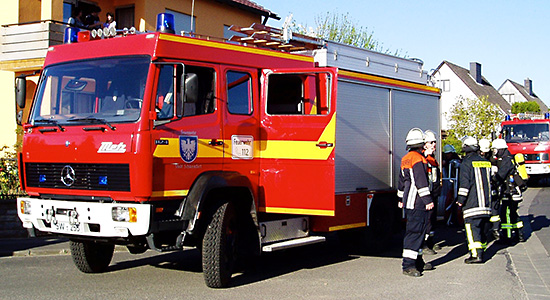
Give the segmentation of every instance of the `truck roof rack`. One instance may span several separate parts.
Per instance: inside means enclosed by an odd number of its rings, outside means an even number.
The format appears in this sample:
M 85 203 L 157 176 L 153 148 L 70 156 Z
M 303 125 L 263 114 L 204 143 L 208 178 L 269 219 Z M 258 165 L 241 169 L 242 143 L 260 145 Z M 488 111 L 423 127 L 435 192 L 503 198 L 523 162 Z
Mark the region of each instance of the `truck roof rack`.
M 289 52 L 320 49 L 324 46 L 324 41 L 321 39 L 301 34 L 294 33 L 287 29 L 280 29 L 260 24 L 255 23 L 248 27 L 241 27 L 233 24 L 229 29 L 240 34 L 234 35 L 228 40 L 235 42 L 250 44 L 260 47 Z

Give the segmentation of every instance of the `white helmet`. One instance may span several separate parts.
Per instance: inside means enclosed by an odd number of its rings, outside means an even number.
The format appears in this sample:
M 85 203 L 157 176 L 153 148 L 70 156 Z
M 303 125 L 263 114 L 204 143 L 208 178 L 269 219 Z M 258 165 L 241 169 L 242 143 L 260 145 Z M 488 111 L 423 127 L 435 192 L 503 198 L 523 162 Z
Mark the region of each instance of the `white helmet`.
M 406 138 L 406 142 L 407 146 L 422 144 L 424 143 L 424 134 L 422 130 L 418 128 L 411 128 L 407 134 Z
M 490 151 L 490 144 L 491 144 L 490 140 L 484 138 L 479 140 L 480 151 L 486 153 Z
M 424 133 L 425 136 L 424 141 L 425 142 L 436 142 L 437 140 L 436 136 L 434 132 L 430 130 L 426 130 Z
M 492 148 L 495 149 L 507 149 L 508 147 L 505 140 L 498 138 L 500 139 L 495 139 L 492 143 Z
M 476 138 L 470 136 L 466 136 L 462 141 L 462 147 L 463 151 L 468 152 L 466 151 L 467 149 L 465 148 L 469 148 L 475 151 L 477 151 L 478 147 L 478 142 Z

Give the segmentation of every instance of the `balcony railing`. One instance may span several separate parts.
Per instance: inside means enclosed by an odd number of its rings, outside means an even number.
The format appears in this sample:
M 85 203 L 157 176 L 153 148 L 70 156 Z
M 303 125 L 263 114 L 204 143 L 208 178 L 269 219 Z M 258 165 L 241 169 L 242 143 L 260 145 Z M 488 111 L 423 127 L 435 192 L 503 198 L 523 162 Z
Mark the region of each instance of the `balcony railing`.
M 1 45 L 0 62 L 3 66 L 10 62 L 17 62 L 41 59 L 45 58 L 47 50 L 50 46 L 62 44 L 64 31 L 68 24 L 52 20 L 42 20 L 38 21 L 25 23 L 4 25 L 0 28 L 0 43 Z

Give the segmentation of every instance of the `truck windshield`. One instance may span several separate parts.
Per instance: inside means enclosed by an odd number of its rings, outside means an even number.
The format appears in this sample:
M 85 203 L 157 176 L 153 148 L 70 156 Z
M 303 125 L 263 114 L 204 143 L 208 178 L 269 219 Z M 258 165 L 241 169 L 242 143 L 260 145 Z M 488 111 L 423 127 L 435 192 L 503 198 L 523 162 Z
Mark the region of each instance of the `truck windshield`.
M 71 124 L 94 123 L 101 123 L 105 124 L 136 121 L 139 117 L 142 106 L 144 89 L 150 61 L 148 57 L 127 57 L 73 62 L 52 66 L 45 68 L 38 89 L 31 116 L 31 123 L 35 124 L 55 126 Z
M 514 124 L 504 125 L 502 129 L 503 136 L 506 142 L 514 142 L 518 143 L 523 142 L 528 142 L 549 141 L 549 127 L 548 123 L 530 123 L 528 124 Z

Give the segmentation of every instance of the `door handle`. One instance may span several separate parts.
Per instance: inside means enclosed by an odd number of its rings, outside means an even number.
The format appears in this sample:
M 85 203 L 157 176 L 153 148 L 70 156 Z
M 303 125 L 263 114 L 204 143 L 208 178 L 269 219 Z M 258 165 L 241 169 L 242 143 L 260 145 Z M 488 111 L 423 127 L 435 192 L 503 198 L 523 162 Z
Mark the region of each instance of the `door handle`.
M 222 141 L 218 141 L 217 139 L 214 139 L 210 140 L 208 144 L 212 146 L 220 146 L 224 144 L 224 142 Z
M 318 143 L 317 142 L 316 146 L 321 148 L 325 148 L 332 147 L 335 145 L 332 143 L 328 143 L 323 141 Z

